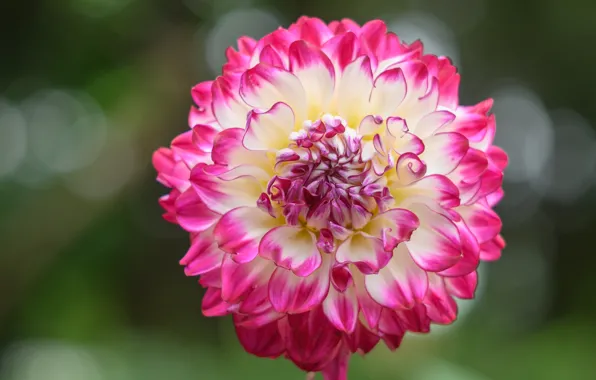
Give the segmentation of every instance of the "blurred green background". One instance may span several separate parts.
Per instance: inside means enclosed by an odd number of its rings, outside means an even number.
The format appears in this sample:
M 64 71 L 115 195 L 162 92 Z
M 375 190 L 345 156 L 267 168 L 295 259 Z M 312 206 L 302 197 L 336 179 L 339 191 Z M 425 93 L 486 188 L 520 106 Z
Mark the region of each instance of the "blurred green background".
M 595 25 L 596 3 L 588 0 L 329 0 L 45 0 L 29 1 L 3 0 L 0 5 L 0 380 L 304 379 L 303 375 L 288 362 L 252 358 L 237 344 L 230 319 L 206 319 L 199 310 L 202 291 L 193 278 L 186 278 L 178 264 L 188 245 L 186 233 L 162 220 L 157 198 L 166 190 L 156 183 L 150 161 L 152 151 L 186 129 L 191 85 L 216 76 L 224 59 L 224 49 L 242 34 L 258 38 L 280 25 L 287 26 L 303 13 L 329 20 L 348 17 L 360 22 L 382 17 L 407 43 L 421 37 L 429 52 L 452 57 L 462 73 L 461 102 L 467 105 L 494 96 L 498 128 L 497 141 L 511 156 L 505 184 L 507 195 L 499 208 L 508 245 L 500 262 L 482 266 L 478 299 L 461 304 L 461 317 L 453 326 L 436 328 L 430 336 L 408 336 L 396 354 L 379 345 L 371 355 L 353 360 L 350 379 L 459 380 L 596 379 L 596 299 L 594 239 L 596 228 L 596 124 Z

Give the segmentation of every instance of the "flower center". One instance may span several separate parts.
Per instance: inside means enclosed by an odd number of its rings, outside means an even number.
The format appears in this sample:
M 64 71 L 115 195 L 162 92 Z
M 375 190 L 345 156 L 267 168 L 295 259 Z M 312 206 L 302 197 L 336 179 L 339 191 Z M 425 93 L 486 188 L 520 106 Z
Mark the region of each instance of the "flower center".
M 345 119 L 325 114 L 321 119 L 314 121 L 305 121 L 302 130 L 292 133 L 290 146 L 277 154 L 275 169 L 277 175 L 269 182 L 267 195 L 282 211 L 287 223 L 291 225 L 305 225 L 314 230 L 329 228 L 334 224 L 350 229 L 361 229 L 379 208 L 383 194 L 388 194 L 382 177 L 376 175 L 369 160 L 362 159 L 362 137 L 346 125 Z

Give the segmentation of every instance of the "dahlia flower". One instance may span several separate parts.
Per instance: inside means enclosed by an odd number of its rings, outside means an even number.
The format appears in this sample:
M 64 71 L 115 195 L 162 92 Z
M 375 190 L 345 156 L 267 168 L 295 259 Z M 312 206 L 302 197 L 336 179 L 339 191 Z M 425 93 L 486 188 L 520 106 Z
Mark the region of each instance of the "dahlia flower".
M 478 261 L 498 259 L 505 244 L 500 234 L 501 218 L 491 209 L 503 195 L 501 184 L 508 156 L 492 143 L 496 128 L 490 99 L 469 107 L 458 104 L 459 74 L 448 58 L 423 53 L 422 43 L 405 44 L 378 19 L 361 26 L 349 19 L 326 24 L 319 19 L 303 17 L 287 29 L 281 28 L 259 40 L 240 37 L 237 50 L 228 47 L 227 60 L 218 79 L 197 84 L 191 91 L 196 106 L 190 107 L 189 130 L 176 137 L 169 148 L 158 149 L 152 158 L 160 182 L 172 190 L 160 199 L 166 220 L 178 224 L 190 234 L 190 248 L 181 261 L 187 276 L 200 276 L 199 282 L 206 290 L 201 307 L 205 316 L 232 315 L 238 339 L 246 351 L 260 357 L 275 358 L 283 355 L 306 372 L 322 372 L 326 380 L 346 380 L 348 359 L 352 353 L 366 354 L 381 341 L 394 351 L 406 332 L 429 332 L 431 323 L 448 324 L 457 318 L 456 298 L 473 298 L 476 286 Z

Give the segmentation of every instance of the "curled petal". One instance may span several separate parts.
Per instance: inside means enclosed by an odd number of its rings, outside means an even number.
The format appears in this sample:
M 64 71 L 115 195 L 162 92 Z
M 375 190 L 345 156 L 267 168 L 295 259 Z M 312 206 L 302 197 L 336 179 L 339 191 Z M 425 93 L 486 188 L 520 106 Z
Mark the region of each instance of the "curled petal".
M 418 180 L 422 179 L 426 173 L 427 167 L 425 163 L 416 155 L 412 153 L 406 153 L 399 156 L 396 165 L 397 177 L 400 183 L 404 185 L 407 185 Z
M 366 230 L 369 234 L 380 238 L 383 242 L 385 250 L 390 251 L 394 249 L 401 242 L 409 240 L 414 230 L 418 228 L 420 224 L 418 217 L 412 212 L 408 210 L 395 208 L 381 213 L 374 218 L 367 227 Z

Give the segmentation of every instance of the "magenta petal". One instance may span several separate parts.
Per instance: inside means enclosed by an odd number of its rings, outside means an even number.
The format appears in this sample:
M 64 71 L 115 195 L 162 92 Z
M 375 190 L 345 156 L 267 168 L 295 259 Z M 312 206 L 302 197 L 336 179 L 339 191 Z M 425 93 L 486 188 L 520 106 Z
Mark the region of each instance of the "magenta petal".
M 433 211 L 422 205 L 415 206 L 415 213 L 420 218 L 421 226 L 412 235 L 411 239 L 405 243 L 414 261 L 422 268 L 428 271 L 435 272 L 441 271 L 453 266 L 462 259 L 462 247 L 458 229 L 454 223 L 446 217 Z
M 426 294 L 428 286 L 428 281 L 426 272 L 417 265 L 412 259 L 405 245 L 401 244 L 394 252 L 393 256 L 387 265 L 376 274 L 366 275 L 365 280 L 366 288 L 368 292 L 375 301 L 384 306 L 393 309 L 401 308 L 408 309 L 412 308 L 416 303 L 421 302 Z
M 457 277 L 446 277 L 444 278 L 446 286 L 449 292 L 453 295 L 459 298 L 466 299 L 470 299 L 474 298 L 478 280 L 478 276 L 476 270 L 466 275 Z
M 190 248 L 184 257 L 181 259 L 180 264 L 185 266 L 184 271 L 187 276 L 193 276 L 200 275 L 221 267 L 225 253 L 218 248 L 216 243 L 212 241 L 209 237 L 199 234 L 200 235 L 194 238 Z
M 269 261 L 256 257 L 250 262 L 240 264 L 234 261 L 230 255 L 227 255 L 223 261 L 221 272 L 222 282 L 222 298 L 230 303 L 235 303 L 246 297 L 252 289 L 261 284 L 265 284 L 271 275 L 274 269 L 274 265 Z
M 250 328 L 239 326 L 238 322 L 242 322 L 242 316 L 236 315 L 234 317 L 236 328 L 236 333 L 242 346 L 246 351 L 259 357 L 276 358 L 285 352 L 285 347 L 277 326 L 277 321 L 257 328 Z
M 348 333 L 352 333 L 356 326 L 359 309 L 358 302 L 354 289 L 351 287 L 342 292 L 337 291 L 334 287 L 330 287 L 329 293 L 323 303 L 323 311 L 329 320 L 337 329 Z
M 451 296 L 447 290 L 444 279 L 440 276 L 435 274 L 429 274 L 429 290 L 425 298 L 424 303 L 426 305 L 428 316 L 433 322 L 441 324 L 450 324 L 457 318 L 457 305 L 455 301 Z
M 195 191 L 194 189 L 190 188 L 184 192 L 177 198 L 175 203 L 176 213 L 176 218 L 181 227 L 190 232 L 198 232 L 206 230 L 216 223 L 220 215 L 212 211 L 207 207 Z
M 330 284 L 329 273 L 329 260 L 324 260 L 321 266 L 317 270 L 307 277 L 299 277 L 291 271 L 280 267 L 276 268 L 269 282 L 269 298 L 276 311 L 283 313 L 301 313 L 310 310 L 318 305 L 324 300 L 328 293 Z

